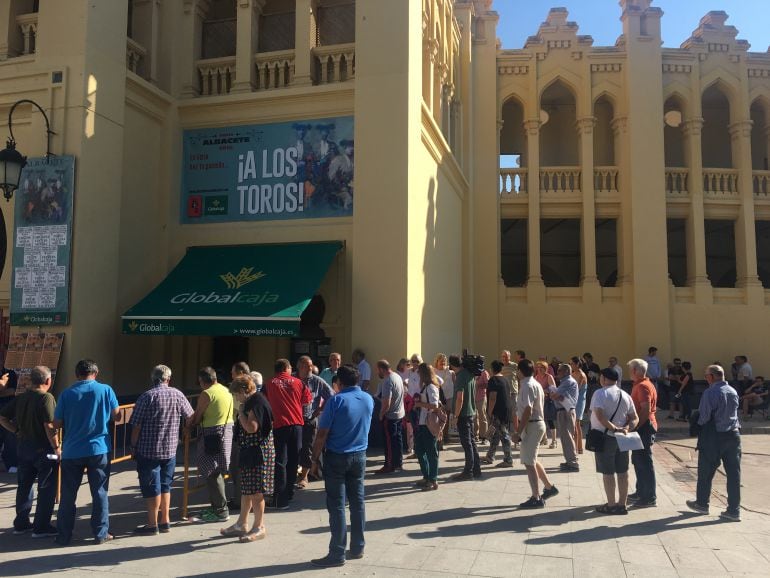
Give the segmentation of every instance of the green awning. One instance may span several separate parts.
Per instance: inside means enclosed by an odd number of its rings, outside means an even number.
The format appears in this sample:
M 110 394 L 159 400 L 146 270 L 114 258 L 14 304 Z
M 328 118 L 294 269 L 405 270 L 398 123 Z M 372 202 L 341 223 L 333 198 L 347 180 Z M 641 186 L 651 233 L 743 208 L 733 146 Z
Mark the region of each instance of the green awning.
M 298 334 L 301 315 L 318 289 L 332 261 L 342 246 L 342 242 L 336 242 L 202 247 L 190 247 L 180 262 L 156 288 L 122 316 L 122 333 L 141 335 L 221 335 L 287 337 Z

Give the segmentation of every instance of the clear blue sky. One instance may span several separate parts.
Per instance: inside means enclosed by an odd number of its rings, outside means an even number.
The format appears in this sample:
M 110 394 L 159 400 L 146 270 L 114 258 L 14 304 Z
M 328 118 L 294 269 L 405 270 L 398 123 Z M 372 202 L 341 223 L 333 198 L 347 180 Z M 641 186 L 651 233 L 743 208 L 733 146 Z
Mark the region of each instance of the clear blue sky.
M 620 20 L 621 10 L 617 0 L 494 0 L 493 8 L 501 15 L 497 33 L 502 42 L 503 48 L 522 48 L 527 37 L 536 33 L 540 23 L 544 21 L 550 8 L 560 6 L 567 8 L 570 21 L 575 21 L 579 27 L 579 34 L 592 35 L 595 46 L 612 46 L 623 29 Z M 770 43 L 770 0 L 654 0 L 653 5 L 661 8 L 664 12 L 662 23 L 662 36 L 665 47 L 677 47 L 688 38 L 697 27 L 701 17 L 711 10 L 724 10 L 730 16 L 726 24 L 738 27 L 738 38 L 747 40 L 751 45 L 751 52 L 766 52 Z

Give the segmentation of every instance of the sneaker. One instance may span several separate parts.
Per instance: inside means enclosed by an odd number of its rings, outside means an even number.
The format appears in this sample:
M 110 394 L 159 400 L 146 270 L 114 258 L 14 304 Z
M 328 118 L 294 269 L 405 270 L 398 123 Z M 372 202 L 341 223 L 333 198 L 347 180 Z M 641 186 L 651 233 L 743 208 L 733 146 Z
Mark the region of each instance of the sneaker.
M 414 485 L 419 488 L 421 488 L 431 483 L 430 482 L 428 479 L 423 479 L 418 481 L 414 483 Z
M 15 474 L 18 472 L 18 468 L 16 467 L 10 467 L 9 469 L 8 467 L 7 473 L 11 474 Z
M 520 504 L 519 507 L 521 509 L 540 509 L 545 507 L 545 503 L 543 499 L 539 498 L 530 497 L 528 500 Z
M 49 525 L 48 528 L 38 531 L 33 531 L 31 537 L 35 539 L 39 538 L 54 537 L 58 535 L 58 531 L 56 527 Z
M 689 509 L 700 514 L 709 514 L 709 507 L 701 504 L 696 501 L 698 500 L 686 500 L 686 504 Z
M 362 559 L 364 556 L 364 551 L 363 549 L 357 552 L 353 552 L 352 550 L 348 550 L 346 553 L 346 559 L 349 560 L 353 560 Z
M 557 486 L 553 486 L 550 488 L 544 488 L 544 489 L 541 495 L 542 500 L 546 500 L 550 498 L 559 494 L 559 490 L 555 487 Z
M 481 464 L 490 465 L 494 463 L 494 459 L 490 457 L 486 456 L 480 459 Z
M 741 521 L 740 512 L 732 512 L 727 510 L 720 513 L 720 518 L 728 521 L 739 522 Z
M 324 568 L 336 567 L 340 567 L 344 565 L 345 561 L 344 559 L 340 560 L 334 559 L 327 555 L 326 557 L 311 560 L 311 564 L 314 566 Z
M 561 463 L 559 468 L 563 471 L 573 471 L 578 472 L 580 469 L 578 464 L 565 463 Z
M 170 525 L 169 523 L 163 524 L 164 523 L 159 523 L 158 525 L 158 529 L 160 533 L 169 533 L 170 531 Z
M 194 518 L 194 521 L 209 523 L 225 522 L 229 520 L 229 512 L 220 513 L 210 508 L 208 508 L 200 513 L 198 517 Z
M 656 507 L 657 505 L 656 499 L 651 499 L 649 500 L 639 500 L 637 501 L 632 505 L 636 508 L 649 508 Z
M 375 475 L 389 474 L 394 472 L 395 471 L 393 468 L 384 466 L 383 467 L 379 469 L 374 472 Z
M 14 528 L 13 533 L 13 535 L 22 535 L 31 532 L 33 529 L 32 525 L 20 528 Z
M 638 493 L 635 492 L 627 496 L 627 501 L 630 502 L 634 502 L 639 501 L 640 497 L 638 494 Z
M 134 529 L 133 532 L 136 535 L 159 535 L 159 529 L 157 525 L 156 526 L 142 525 Z
M 510 468 L 514 467 L 512 462 L 502 461 L 495 466 L 495 468 Z
M 466 472 L 461 472 L 450 477 L 451 482 L 452 481 L 461 481 L 472 480 L 474 476 L 470 473 Z

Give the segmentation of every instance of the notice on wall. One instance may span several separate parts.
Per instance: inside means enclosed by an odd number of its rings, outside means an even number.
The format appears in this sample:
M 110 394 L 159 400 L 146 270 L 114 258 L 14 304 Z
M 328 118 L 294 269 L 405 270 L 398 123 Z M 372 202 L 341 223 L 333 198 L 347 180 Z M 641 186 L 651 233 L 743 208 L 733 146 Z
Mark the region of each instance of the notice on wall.
M 10 320 L 12 325 L 23 326 L 65 325 L 69 324 L 69 289 L 74 177 L 74 157 L 70 156 L 29 159 L 22 173 L 15 203 L 12 292 L 11 297 Z
M 353 116 L 291 122 L 184 131 L 181 206 L 181 222 L 187 224 L 220 222 L 282 220 L 349 216 L 353 214 L 354 192 L 354 165 Z
M 18 373 L 17 395 L 23 393 L 30 381 L 30 373 L 33 367 L 41 365 L 46 366 L 52 371 L 52 379 L 54 379 L 57 371 L 65 335 L 64 333 L 43 333 L 28 331 L 14 327 L 11 331 L 4 366 Z

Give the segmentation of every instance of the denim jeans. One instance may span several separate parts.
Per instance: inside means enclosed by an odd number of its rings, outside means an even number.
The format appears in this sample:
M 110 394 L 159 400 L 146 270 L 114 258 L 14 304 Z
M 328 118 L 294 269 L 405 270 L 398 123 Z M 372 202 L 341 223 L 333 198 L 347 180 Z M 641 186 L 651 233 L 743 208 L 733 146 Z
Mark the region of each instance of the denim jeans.
M 59 468 L 57 462 L 47 459 L 45 455 L 54 452 L 47 443 L 43 447 L 38 443 L 19 441 L 18 446 L 18 482 L 16 498 L 16 517 L 13 524 L 15 529 L 24 529 L 30 526 L 30 517 L 34 496 L 33 486 L 36 478 L 38 493 L 37 504 L 34 517 L 33 532 L 46 532 L 50 526 L 58 483 Z
M 383 420 L 383 427 L 385 435 L 385 467 L 390 468 L 401 468 L 403 464 L 402 419 L 391 420 L 387 418 Z
M 643 443 L 643 449 L 632 451 L 632 461 L 637 479 L 636 486 L 636 491 L 641 501 L 651 501 L 656 500 L 656 480 L 653 460 L 652 445 L 654 444 L 656 431 L 648 421 L 637 430 Z
M 88 457 L 62 460 L 62 472 L 61 495 L 57 518 L 58 535 L 57 540 L 60 544 L 68 544 L 71 540 L 76 518 L 76 499 L 85 469 L 87 469 L 87 476 L 93 503 L 91 519 L 91 526 L 94 537 L 98 539 L 104 539 L 108 533 L 109 525 L 109 513 L 108 492 L 111 463 L 107 453 Z
M 477 447 L 474 438 L 474 416 L 459 416 L 457 420 L 458 433 L 461 445 L 464 451 L 465 455 L 464 473 L 471 474 L 478 476 L 481 472 L 480 460 Z
M 728 511 L 732 513 L 738 513 L 740 508 L 741 441 L 739 432 L 717 433 L 718 448 L 704 448 L 699 451 L 697 490 L 697 502 L 701 505 L 708 507 L 713 478 L 721 462 L 724 466 L 727 479 Z
M 437 440 L 430 431 L 426 425 L 420 425 L 415 435 L 415 451 L 420 467 L 423 478 L 436 483 L 438 475 L 439 456 L 437 444 Z
M 275 461 L 275 500 L 279 506 L 286 506 L 293 497 L 302 442 L 302 432 L 303 426 L 293 425 L 274 429 Z
M 359 553 L 364 549 L 365 543 L 364 536 L 365 516 L 364 480 L 366 461 L 366 451 L 341 454 L 327 451 L 324 455 L 324 476 L 327 506 L 331 535 L 329 547 L 329 557 L 337 561 L 344 561 L 347 542 L 347 528 L 345 516 L 345 503 L 347 498 L 350 510 L 351 530 L 350 550 L 354 553 Z

